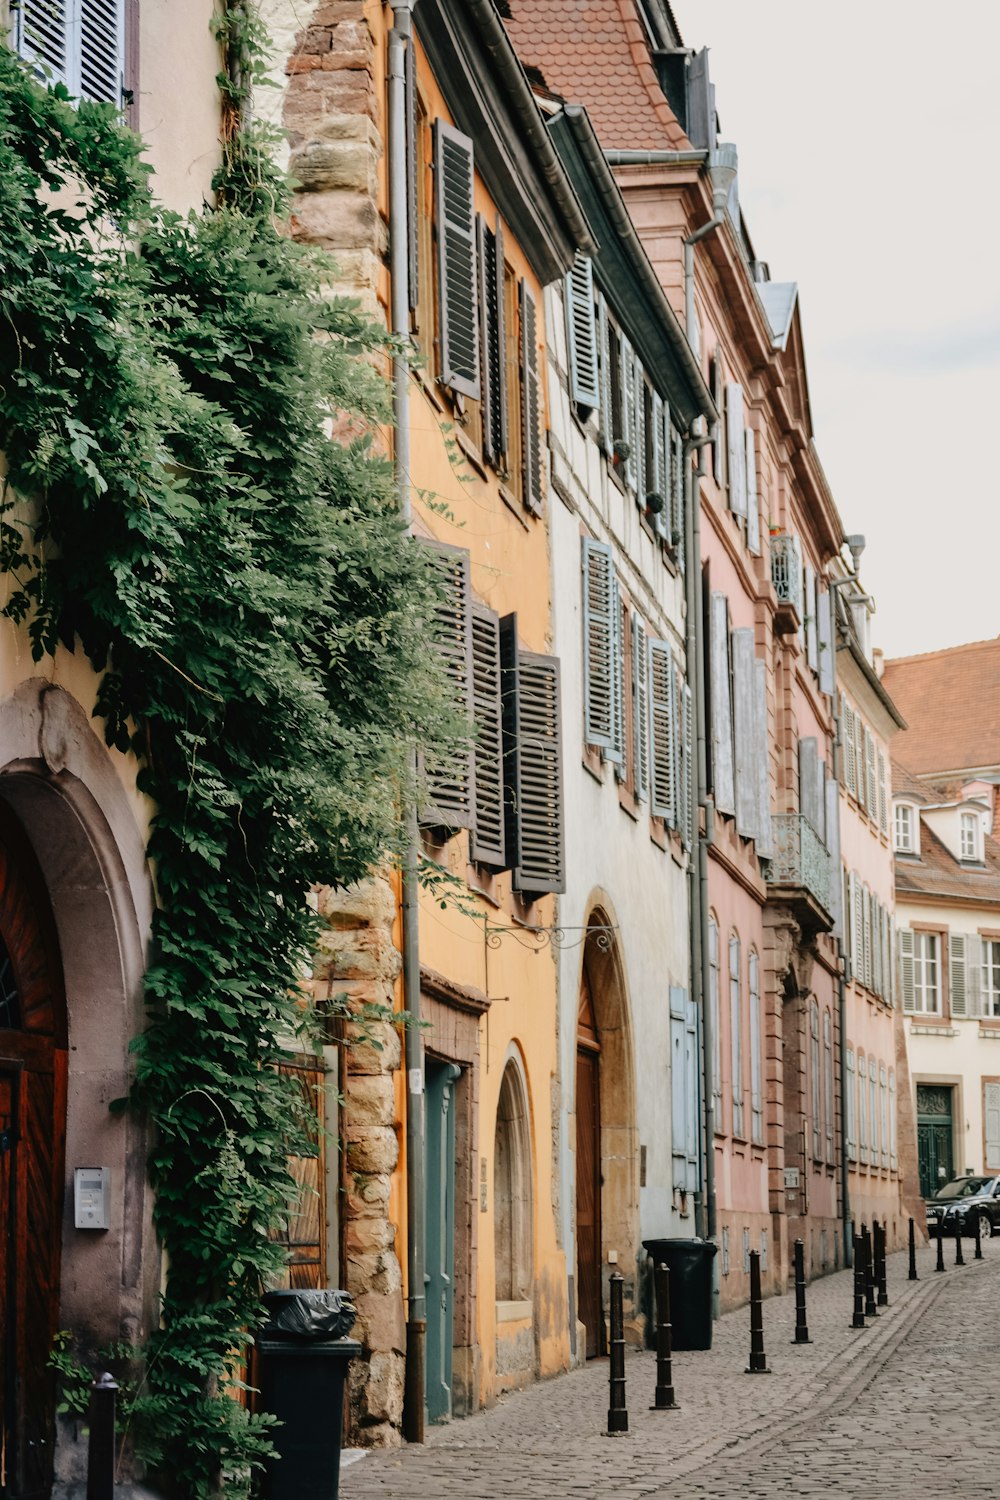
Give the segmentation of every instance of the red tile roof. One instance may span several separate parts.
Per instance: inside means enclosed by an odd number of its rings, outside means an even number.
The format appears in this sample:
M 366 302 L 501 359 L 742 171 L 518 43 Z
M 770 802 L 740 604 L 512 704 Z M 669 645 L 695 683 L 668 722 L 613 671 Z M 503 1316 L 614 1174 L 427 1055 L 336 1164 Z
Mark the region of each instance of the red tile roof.
M 943 896 L 992 905 L 1000 905 L 1000 842 L 988 834 L 984 840 L 984 864 L 981 868 L 960 864 L 927 825 L 922 822 L 920 832 L 920 859 L 897 855 L 895 859 L 895 880 L 897 897 L 914 896 Z
M 568 102 L 584 104 L 604 149 L 690 149 L 690 143 L 661 91 L 635 0 L 510 0 L 506 28 L 523 65 L 534 80 L 540 80 L 546 92 Z
M 1000 765 L 1000 637 L 921 655 L 890 660 L 885 663 L 883 684 L 909 725 L 893 740 L 893 757 L 917 776 Z

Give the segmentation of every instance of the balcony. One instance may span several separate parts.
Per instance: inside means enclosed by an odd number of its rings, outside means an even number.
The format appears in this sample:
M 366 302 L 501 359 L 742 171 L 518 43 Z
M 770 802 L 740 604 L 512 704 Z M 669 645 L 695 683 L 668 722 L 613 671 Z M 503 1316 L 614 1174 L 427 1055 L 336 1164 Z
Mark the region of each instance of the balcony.
M 802 925 L 812 931 L 830 931 L 833 926 L 831 903 L 833 872 L 830 854 L 806 817 L 797 813 L 772 815 L 774 854 L 770 862 L 767 878 L 769 902 L 788 904 Z
M 799 630 L 804 616 L 803 595 L 803 573 L 801 544 L 797 536 L 787 533 L 770 537 L 771 575 L 778 603 L 774 622 L 775 630 L 780 634 L 790 634 Z

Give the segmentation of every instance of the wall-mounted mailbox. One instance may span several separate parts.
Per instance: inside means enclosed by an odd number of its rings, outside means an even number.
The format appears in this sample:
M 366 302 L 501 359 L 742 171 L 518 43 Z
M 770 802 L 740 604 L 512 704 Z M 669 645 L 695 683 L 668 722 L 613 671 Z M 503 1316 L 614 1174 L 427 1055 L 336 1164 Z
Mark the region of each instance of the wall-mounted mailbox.
M 110 1168 L 105 1167 L 75 1168 L 74 1177 L 74 1219 L 76 1229 L 109 1229 L 110 1201 Z

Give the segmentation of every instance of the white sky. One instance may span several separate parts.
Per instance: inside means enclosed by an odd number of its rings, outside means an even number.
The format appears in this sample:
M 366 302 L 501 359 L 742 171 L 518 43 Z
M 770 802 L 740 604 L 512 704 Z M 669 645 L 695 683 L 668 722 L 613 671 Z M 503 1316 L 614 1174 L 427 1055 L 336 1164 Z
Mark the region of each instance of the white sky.
M 890 657 L 1000 635 L 1000 0 L 836 0 L 671 0 L 685 46 L 708 46 L 722 138 L 739 146 L 741 206 L 758 256 L 769 263 L 772 279 L 798 281 L 816 443 L 847 531 L 867 535 L 861 578 L 878 603 L 871 636 Z

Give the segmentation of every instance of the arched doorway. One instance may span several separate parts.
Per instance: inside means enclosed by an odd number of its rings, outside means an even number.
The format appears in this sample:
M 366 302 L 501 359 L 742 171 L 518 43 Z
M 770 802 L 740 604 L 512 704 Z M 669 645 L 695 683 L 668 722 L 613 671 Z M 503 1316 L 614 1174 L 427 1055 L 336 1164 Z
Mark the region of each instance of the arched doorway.
M 494 1223 L 497 1302 L 513 1303 L 529 1301 L 532 1295 L 533 1267 L 532 1244 L 532 1204 L 530 1130 L 524 1086 L 517 1063 L 512 1058 L 505 1067 L 498 1101 L 494 1155 Z
M 0 800 L 0 1215 L 0 1494 L 6 1499 L 48 1494 L 52 1476 L 53 1436 L 52 1380 L 47 1363 L 58 1321 L 60 1239 L 66 1099 L 66 1009 L 59 950 L 44 881 L 21 826 Z
M 626 1318 L 631 1317 L 636 1296 L 633 1271 L 638 1250 L 638 1204 L 639 1156 L 636 1126 L 633 1052 L 627 998 L 613 923 L 604 911 L 596 907 L 589 919 L 583 953 L 577 1021 L 576 1076 L 576 1218 L 577 1316 L 585 1326 L 587 1358 L 600 1354 L 604 1346 L 604 1271 L 610 1251 L 626 1278 Z

